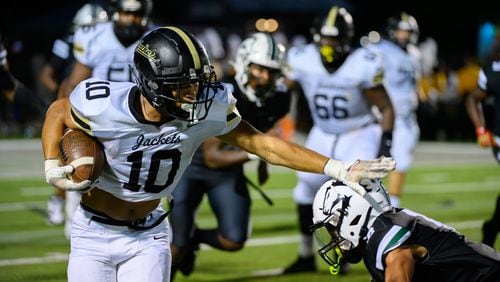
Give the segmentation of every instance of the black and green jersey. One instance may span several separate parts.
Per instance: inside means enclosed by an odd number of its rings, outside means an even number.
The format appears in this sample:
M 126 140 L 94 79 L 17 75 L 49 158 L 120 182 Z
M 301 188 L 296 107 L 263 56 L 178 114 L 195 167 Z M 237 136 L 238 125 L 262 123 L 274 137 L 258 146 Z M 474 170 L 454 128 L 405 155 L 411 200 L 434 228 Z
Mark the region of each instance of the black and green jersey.
M 428 254 L 416 263 L 412 281 L 438 281 L 442 282 L 449 281 L 457 282 L 462 281 L 466 282 L 473 281 L 500 281 L 500 254 L 488 246 L 470 241 L 451 227 L 420 214 L 407 209 L 396 209 L 395 211 L 382 214 L 377 218 L 368 233 L 367 249 L 363 259 L 366 266 L 375 281 L 384 281 L 385 267 L 385 259 L 389 252 L 401 246 L 414 244 L 423 246 L 428 250 Z

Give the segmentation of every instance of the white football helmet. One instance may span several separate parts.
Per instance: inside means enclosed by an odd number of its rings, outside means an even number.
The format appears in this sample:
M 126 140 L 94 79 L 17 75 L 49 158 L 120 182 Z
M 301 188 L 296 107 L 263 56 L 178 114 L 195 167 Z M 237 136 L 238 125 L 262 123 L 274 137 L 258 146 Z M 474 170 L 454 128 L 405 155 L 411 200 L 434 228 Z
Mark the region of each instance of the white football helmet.
M 236 57 L 234 62 L 232 62 L 235 72 L 235 79 L 241 91 L 248 97 L 250 101 L 255 102 L 261 93 L 256 93 L 256 90 L 252 88 L 248 85 L 249 79 L 248 72 L 248 68 L 251 63 L 256 64 L 276 70 L 281 72 L 284 68 L 285 62 L 285 47 L 274 39 L 272 35 L 268 33 L 259 32 L 246 39 L 240 44 L 236 53 Z M 275 84 L 274 80 L 271 84 Z M 275 85 L 271 85 L 273 88 Z
M 367 191 L 366 196 L 362 196 L 341 182 L 330 180 L 324 183 L 316 194 L 313 204 L 313 225 L 311 228 L 313 232 L 315 240 L 318 245 L 318 252 L 323 259 L 330 265 L 330 271 L 334 274 L 338 274 L 342 260 L 353 263 L 357 263 L 361 260 L 362 256 L 361 250 L 364 246 L 368 230 L 373 224 L 377 216 L 384 212 L 392 209 L 386 192 L 379 180 L 366 180 L 361 180 L 361 184 Z
M 80 8 L 77 12 L 73 19 L 73 24 L 75 28 L 88 25 L 93 25 L 97 23 L 104 22 L 108 21 L 108 15 L 106 11 L 99 5 L 94 3 L 87 3 Z

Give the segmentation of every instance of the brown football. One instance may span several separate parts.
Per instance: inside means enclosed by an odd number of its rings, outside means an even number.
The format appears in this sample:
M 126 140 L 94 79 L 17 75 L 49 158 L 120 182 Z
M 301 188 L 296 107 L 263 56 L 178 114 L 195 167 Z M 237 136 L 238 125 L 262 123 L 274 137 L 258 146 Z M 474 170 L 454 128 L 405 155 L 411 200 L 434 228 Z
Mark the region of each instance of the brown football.
M 94 181 L 100 176 L 105 166 L 106 162 L 104 151 L 100 142 L 80 130 L 67 130 L 60 141 L 60 153 L 61 159 L 64 165 L 71 165 L 75 168 L 71 178 L 74 182 L 78 183 L 85 180 L 89 180 Z

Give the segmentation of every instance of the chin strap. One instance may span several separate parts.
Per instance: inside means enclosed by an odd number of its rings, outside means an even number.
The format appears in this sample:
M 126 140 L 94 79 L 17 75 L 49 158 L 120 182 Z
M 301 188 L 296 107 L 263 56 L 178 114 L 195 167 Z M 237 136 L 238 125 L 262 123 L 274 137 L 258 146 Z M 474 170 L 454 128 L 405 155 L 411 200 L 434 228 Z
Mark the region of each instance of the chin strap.
M 343 259 L 343 255 L 340 249 L 341 248 L 335 247 L 334 250 L 337 256 L 336 255 L 337 259 L 335 263 L 334 261 L 333 263 L 329 268 L 331 274 L 334 275 L 338 275 L 340 272 L 341 266 L 341 262 Z

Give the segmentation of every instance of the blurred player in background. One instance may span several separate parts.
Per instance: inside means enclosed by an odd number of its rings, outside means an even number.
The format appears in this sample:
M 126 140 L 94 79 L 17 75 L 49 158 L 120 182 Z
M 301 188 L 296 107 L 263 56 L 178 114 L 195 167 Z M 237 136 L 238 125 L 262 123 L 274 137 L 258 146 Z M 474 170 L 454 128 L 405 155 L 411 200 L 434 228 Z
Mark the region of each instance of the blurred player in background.
M 51 100 L 55 99 L 62 80 L 68 76 L 72 68 L 74 60 L 73 51 L 73 40 L 75 31 L 81 27 L 85 29 L 91 29 L 95 24 L 108 21 L 108 17 L 107 13 L 100 5 L 93 3 L 87 3 L 79 9 L 73 18 L 69 33 L 62 38 L 55 40 L 52 49 L 51 55 L 47 62 L 42 69 L 39 78 L 40 81 L 53 96 Z
M 44 85 L 51 95 L 49 99 L 51 102 L 57 98 L 57 93 L 62 82 L 69 74 L 73 66 L 74 58 L 72 50 L 74 33 L 78 28 L 89 29 L 94 28 L 97 23 L 105 22 L 109 19 L 107 13 L 100 5 L 93 3 L 87 3 L 78 10 L 73 19 L 70 31 L 66 36 L 60 39 L 56 39 L 53 45 L 52 53 L 48 61 L 43 67 L 39 77 L 40 82 Z M 57 225 L 65 223 L 65 236 L 69 238 L 69 230 L 72 215 L 78 204 L 81 196 L 78 192 L 70 192 L 66 193 L 63 190 L 55 189 L 55 193 L 50 197 L 47 203 L 47 220 L 49 224 Z
M 387 26 L 387 38 L 371 44 L 369 48 L 381 54 L 383 58 L 384 72 L 384 85 L 391 99 L 395 113 L 395 120 L 391 150 L 391 156 L 396 160 L 397 166 L 396 170 L 390 173 L 388 181 L 388 187 L 392 206 L 400 207 L 400 199 L 403 189 L 405 178 L 412 161 L 414 151 L 419 139 L 420 130 L 417 121 L 416 110 L 418 106 L 418 102 L 417 83 L 420 78 L 421 74 L 420 54 L 417 46 L 419 31 L 418 25 L 416 19 L 412 16 L 402 11 L 398 16 L 389 18 Z
M 112 9 L 110 22 L 100 23 L 96 24 L 94 28 L 89 29 L 81 28 L 75 33 L 73 45 L 73 52 L 76 60 L 70 74 L 65 80 L 59 91 L 58 96 L 63 97 L 67 97 L 78 83 L 83 80 L 92 77 L 112 81 L 132 81 L 133 79 L 129 66 L 132 64 L 133 53 L 138 41 L 151 27 L 150 17 L 153 4 L 151 0 L 112 0 L 111 5 Z
M 259 158 L 238 148 L 224 143 L 217 138 L 209 138 L 198 150 L 173 194 L 175 201 L 170 217 L 173 234 L 172 250 L 173 260 L 172 276 L 178 268 L 184 275 L 189 275 L 194 267 L 195 251 L 201 242 L 214 248 L 227 251 L 236 251 L 241 249 L 248 238 L 250 230 L 250 211 L 251 201 L 247 185 L 248 180 L 244 173 L 243 163 Z M 281 136 L 275 124 L 289 112 L 290 96 L 283 81 L 282 72 L 285 60 L 285 47 L 277 43 L 270 33 L 255 33 L 240 44 L 233 63 L 235 77 L 227 80 L 237 101 L 236 105 L 241 116 L 260 131 L 276 136 Z M 195 216 L 205 193 L 217 219 L 217 229 L 199 229 L 195 223 Z M 261 177 L 259 184 L 263 184 L 267 178 L 266 162 L 259 160 L 259 169 Z
M 340 182 L 330 180 L 323 184 L 316 195 L 313 207 L 313 223 L 312 228 L 320 256 L 329 264 L 332 274 L 337 274 L 343 261 L 359 263 L 362 259 L 374 282 L 389 281 L 432 281 L 467 282 L 471 281 L 500 282 L 500 254 L 490 247 L 483 244 L 472 242 L 453 228 L 426 216 L 407 209 L 388 206 L 388 202 L 378 199 L 383 199 L 378 191 L 385 190 L 379 181 L 366 182 L 366 194 L 362 196 Z
M 476 129 L 477 141 L 480 146 L 486 148 L 492 148 L 494 158 L 500 163 L 500 36 L 497 35 L 497 39 L 493 47 L 492 55 L 485 63 L 481 69 L 477 83 L 478 88 L 466 97 L 466 107 L 470 118 Z M 500 194 L 496 200 L 496 204 L 495 209 L 491 218 L 483 224 L 482 228 L 483 234 L 483 238 L 482 242 L 490 246 L 494 246 L 495 241 L 500 230 Z M 489 98 L 494 100 L 494 113 L 491 121 L 486 121 L 481 102 Z
M 8 59 L 8 53 L 3 41 L 1 33 L 0 35 L 0 125 L 3 132 L 1 133 L 7 135 L 11 134 L 15 135 L 22 134 L 27 137 L 31 137 L 35 132 L 29 133 L 28 130 L 33 124 L 40 123 L 43 117 L 44 109 L 44 101 L 23 83 L 14 77 L 10 69 Z
M 299 48 L 292 48 L 288 54 L 288 60 L 291 70 L 287 77 L 301 86 L 309 105 L 314 125 L 308 135 L 305 146 L 334 158 L 349 162 L 359 159 L 374 158 L 382 155 L 389 156 L 394 120 L 394 113 L 392 105 L 382 83 L 384 78 L 382 56 L 366 48 L 362 48 L 352 51 L 351 41 L 354 35 L 354 28 L 352 16 L 345 8 L 333 6 L 322 20 L 314 36 L 315 42 Z M 284 270 L 284 273 L 291 273 L 316 270 L 314 255 L 312 234 L 308 227 L 312 224 L 312 206 L 315 193 L 328 178 L 314 174 L 299 172 L 297 185 L 294 190 L 294 199 L 297 204 L 298 217 L 301 235 L 299 258 Z M 380 120 L 373 114 L 372 107 L 377 108 L 381 116 Z
M 111 0 L 111 9 L 112 21 L 102 21 L 95 20 L 95 24 L 91 26 L 83 26 L 77 29 L 74 35 L 72 47 L 72 51 L 74 58 L 70 72 L 59 85 L 58 98 L 67 97 L 79 82 L 90 77 L 94 77 L 111 81 L 133 81 L 132 75 L 129 67 L 132 63 L 134 50 L 137 43 L 150 27 L 149 17 L 152 9 L 152 0 Z M 70 221 L 71 216 L 79 201 L 79 196 L 76 192 L 68 197 L 66 206 L 67 224 L 65 225 L 66 235 L 69 236 Z M 84 12 L 92 12 L 91 18 L 97 16 L 104 16 L 99 8 L 91 5 L 90 9 L 82 8 Z M 48 206 L 50 219 L 51 210 L 58 210 L 58 205 L 63 201 L 53 201 L 54 206 Z M 90 18 L 87 14 L 82 18 Z

